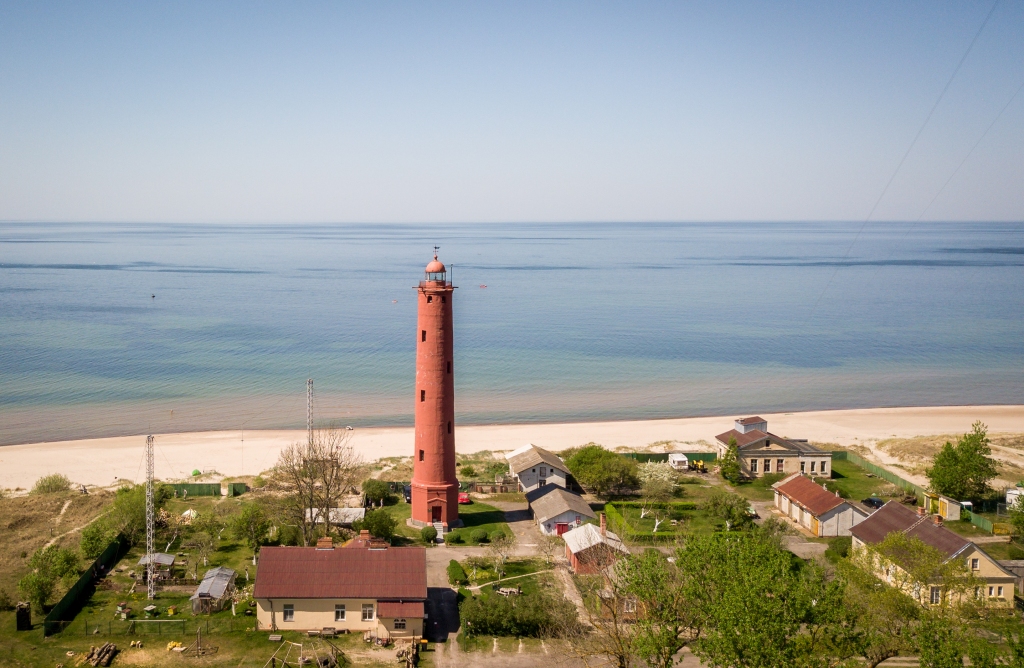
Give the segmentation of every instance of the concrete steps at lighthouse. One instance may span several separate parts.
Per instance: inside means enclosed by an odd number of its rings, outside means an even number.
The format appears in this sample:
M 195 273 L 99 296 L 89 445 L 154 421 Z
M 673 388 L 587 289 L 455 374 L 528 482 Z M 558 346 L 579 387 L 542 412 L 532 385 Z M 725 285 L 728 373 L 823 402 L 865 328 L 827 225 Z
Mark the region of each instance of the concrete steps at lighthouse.
M 444 543 L 444 538 L 443 523 L 438 521 L 433 523 L 433 526 L 437 532 L 437 539 L 436 539 L 438 543 Z

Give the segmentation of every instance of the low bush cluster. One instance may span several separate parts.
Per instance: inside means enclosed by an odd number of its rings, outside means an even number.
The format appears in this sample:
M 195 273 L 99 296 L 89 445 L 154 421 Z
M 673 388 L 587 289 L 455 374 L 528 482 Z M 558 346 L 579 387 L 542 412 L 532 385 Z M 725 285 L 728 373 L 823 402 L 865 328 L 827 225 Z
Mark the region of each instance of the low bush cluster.
M 427 526 L 422 528 L 420 532 L 422 540 L 427 543 L 433 543 L 437 538 L 438 533 L 435 527 L 431 526 Z
M 577 613 L 575 606 L 564 599 L 552 597 L 537 593 L 529 595 L 504 597 L 498 595 L 469 597 L 460 604 L 460 614 L 467 636 L 547 637 L 554 633 L 556 627 L 576 621 Z
M 459 562 L 455 560 L 451 560 L 447 568 L 447 574 L 449 583 L 453 586 L 468 584 L 468 577 L 464 569 Z
M 39 478 L 36 482 L 31 492 L 33 494 L 43 494 L 61 492 L 70 489 L 71 481 L 65 475 L 56 473 Z

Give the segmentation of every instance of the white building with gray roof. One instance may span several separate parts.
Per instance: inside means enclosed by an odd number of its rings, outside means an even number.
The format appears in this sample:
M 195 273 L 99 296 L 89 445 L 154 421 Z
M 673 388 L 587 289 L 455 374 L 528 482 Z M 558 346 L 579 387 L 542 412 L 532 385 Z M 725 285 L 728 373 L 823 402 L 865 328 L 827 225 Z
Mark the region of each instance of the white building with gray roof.
M 568 469 L 562 460 L 556 455 L 542 448 L 529 444 L 507 454 L 506 458 L 509 463 L 510 474 L 516 477 L 521 492 L 529 492 L 547 485 L 556 485 L 562 488 L 567 488 Z

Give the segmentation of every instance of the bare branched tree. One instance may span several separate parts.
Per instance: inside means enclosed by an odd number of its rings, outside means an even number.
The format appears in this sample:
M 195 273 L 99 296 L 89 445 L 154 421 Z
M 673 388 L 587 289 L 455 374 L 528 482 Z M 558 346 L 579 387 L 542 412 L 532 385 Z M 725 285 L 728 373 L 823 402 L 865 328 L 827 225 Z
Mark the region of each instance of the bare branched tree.
M 620 668 L 628 668 L 634 664 L 637 657 L 635 622 L 636 614 L 635 598 L 625 591 L 612 565 L 599 573 L 575 578 L 583 604 L 579 623 L 569 624 L 556 630 L 556 635 L 564 641 L 566 652 L 586 666 L 605 667 L 612 663 Z M 605 546 L 593 546 L 590 550 L 607 550 L 608 553 L 593 561 L 599 563 L 613 563 L 617 555 L 613 549 Z
M 504 566 L 509 557 L 514 553 L 517 545 L 517 539 L 514 533 L 510 535 L 506 534 L 491 541 L 487 547 L 489 553 L 494 560 L 496 572 L 500 581 L 504 573 Z
M 332 425 L 313 430 L 308 442 L 293 444 L 281 452 L 275 470 L 275 476 L 279 485 L 284 488 L 285 494 L 279 502 L 283 516 L 300 528 L 303 545 L 308 545 L 314 541 L 317 535 L 317 524 L 321 519 L 325 524 L 325 530 L 329 530 L 330 509 L 339 507 L 342 496 L 357 483 L 361 460 L 348 443 L 349 432 Z

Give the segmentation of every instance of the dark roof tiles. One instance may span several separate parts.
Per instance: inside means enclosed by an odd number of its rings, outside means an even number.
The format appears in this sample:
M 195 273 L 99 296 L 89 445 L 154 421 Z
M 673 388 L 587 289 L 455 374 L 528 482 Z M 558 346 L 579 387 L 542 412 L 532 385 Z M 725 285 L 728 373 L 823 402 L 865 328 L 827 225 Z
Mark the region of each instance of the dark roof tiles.
M 971 542 L 943 526 L 935 526 L 932 515 L 919 515 L 916 511 L 894 501 L 889 501 L 880 509 L 851 529 L 852 535 L 865 543 L 876 544 L 885 539 L 890 533 L 898 531 L 919 539 L 936 549 L 948 558 L 959 552 Z

